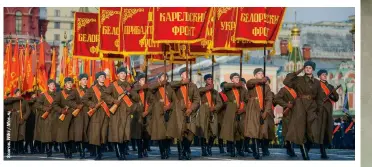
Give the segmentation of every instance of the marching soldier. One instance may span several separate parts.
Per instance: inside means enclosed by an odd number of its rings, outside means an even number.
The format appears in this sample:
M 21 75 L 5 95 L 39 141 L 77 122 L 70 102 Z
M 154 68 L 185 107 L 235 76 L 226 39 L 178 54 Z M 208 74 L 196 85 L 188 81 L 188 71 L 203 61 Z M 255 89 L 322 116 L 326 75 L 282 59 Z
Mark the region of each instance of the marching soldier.
M 94 85 L 86 91 L 85 95 L 83 96 L 82 101 L 84 105 L 89 107 L 89 111 L 88 114 L 90 117 L 88 128 L 88 134 L 89 144 L 94 147 L 96 158 L 95 156 L 95 160 L 101 160 L 102 158 L 101 148 L 100 147 L 107 143 L 107 136 L 110 113 L 109 109 L 107 105 L 101 98 L 101 97 L 104 92 L 106 88 L 104 82 L 106 78 L 106 74 L 103 72 L 99 72 L 95 74 L 96 81 Z
M 132 99 L 136 106 L 136 110 L 133 113 L 133 118 L 131 124 L 131 137 L 134 141 L 138 147 L 138 158 L 143 158 L 144 156 L 147 157 L 147 148 L 142 147 L 144 146 L 142 138 L 146 136 L 143 134 L 147 132 L 143 125 L 143 115 L 149 114 L 148 113 L 150 101 L 148 100 L 151 98 L 148 92 L 148 86 L 145 82 L 145 76 L 143 73 L 139 73 L 136 78 L 137 80 L 137 85 L 136 83 L 131 91 Z M 148 137 L 148 133 L 147 135 L 146 137 Z
M 38 145 L 40 141 L 40 133 L 39 119 L 41 119 L 41 115 L 37 112 L 36 107 L 36 102 L 37 98 L 38 90 L 37 90 L 32 93 L 31 98 L 28 102 L 31 111 L 27 122 L 26 123 L 26 135 L 25 152 L 28 152 L 27 149 L 28 146 L 30 146 L 30 150 L 31 154 L 33 154 L 37 151 L 35 151 L 36 145 Z
M 57 130 L 52 128 L 55 127 L 56 118 L 56 114 L 52 107 L 53 102 L 56 98 L 56 91 L 55 93 L 56 84 L 54 80 L 49 79 L 48 82 L 48 89 L 47 91 L 42 93 L 41 95 L 37 100 L 36 108 L 40 114 L 42 119 L 39 119 L 41 127 L 40 126 L 41 137 L 40 135 L 40 140 L 42 143 L 42 151 L 44 147 L 46 147 L 46 151 L 47 157 L 53 156 L 52 155 L 52 149 L 54 138 L 55 140 L 56 133 L 53 133 Z
M 331 144 L 332 139 L 333 125 L 333 102 L 337 102 L 339 98 L 339 96 L 335 89 L 332 85 L 327 82 L 327 71 L 323 69 L 320 69 L 317 74 L 320 80 L 320 84 L 322 91 L 322 93 L 320 93 L 320 99 L 324 99 L 320 106 L 317 107 L 319 107 L 319 111 L 317 119 L 316 118 L 316 123 L 314 123 L 314 128 L 316 129 L 313 129 L 315 135 L 314 140 L 315 143 L 320 144 L 320 148 L 321 158 L 323 159 L 327 159 L 329 158 L 326 153 L 326 147 L 330 144 Z
M 218 112 L 217 119 L 218 117 L 218 144 L 220 151 L 221 155 L 223 153 L 225 153 L 224 148 L 223 140 L 220 136 L 222 127 L 222 123 L 224 116 L 225 111 L 226 113 L 226 104 L 228 100 L 228 99 L 225 93 L 224 92 L 224 84 L 228 82 L 222 82 L 220 85 L 221 91 L 219 93 L 220 98 L 222 101 L 222 105 L 219 111 Z
M 253 155 L 255 159 L 260 159 L 259 144 L 262 139 L 268 139 L 269 137 L 268 126 L 268 122 L 270 118 L 272 107 L 272 95 L 270 87 L 266 84 L 267 78 L 263 74 L 263 68 L 256 68 L 253 73 L 254 75 L 254 79 L 250 79 L 247 83 L 248 93 L 248 105 L 246 109 L 246 113 L 247 113 L 245 118 L 247 123 L 245 127 L 245 131 L 244 135 L 251 138 L 253 143 L 252 145 Z
M 75 88 L 74 90 L 72 87 L 73 83 L 73 79 L 70 77 L 66 77 L 64 80 L 65 89 L 61 90 L 57 95 L 55 100 L 53 104 L 53 108 L 55 112 L 59 115 L 58 123 L 57 136 L 56 141 L 59 143 L 63 143 L 64 150 L 64 154 L 66 159 L 68 158 L 71 159 L 72 157 L 72 142 L 74 139 L 74 128 L 70 128 L 70 125 L 72 125 L 73 112 L 75 112 L 75 110 L 80 110 L 83 108 L 83 104 L 81 104 L 80 98 L 78 93 Z
M 243 131 L 239 126 L 240 121 L 245 118 L 240 117 L 242 113 L 245 112 L 244 107 L 245 109 L 244 100 L 244 90 L 242 82 L 240 82 L 240 75 L 237 73 L 233 73 L 229 76 L 232 83 L 224 83 L 224 91 L 228 99 L 226 103 L 226 109 L 223 120 L 222 125 L 221 132 L 220 136 L 222 139 L 227 141 L 227 146 L 230 151 L 230 156 L 235 158 L 236 154 L 234 144 L 235 141 L 237 141 L 237 148 L 241 148 L 240 141 L 242 138 Z M 241 151 L 240 153 L 241 157 L 245 155 L 241 155 Z
M 168 159 L 167 146 L 167 137 L 166 133 L 167 133 L 166 119 L 167 112 L 171 112 L 174 108 L 176 104 L 176 97 L 174 92 L 167 80 L 169 79 L 166 73 L 161 73 L 158 77 L 158 82 L 153 84 L 149 86 L 150 91 L 152 92 L 153 100 L 149 107 L 151 108 L 151 133 L 150 131 L 151 140 L 155 140 L 158 141 L 161 157 L 161 159 Z
M 31 112 L 27 101 L 22 98 L 20 89 L 16 89 L 14 92 L 14 99 L 11 104 L 10 125 L 10 135 L 11 147 L 15 150 L 15 154 L 19 153 L 22 154 L 24 153 L 23 142 L 25 140 L 26 130 L 26 121 L 28 120 L 30 113 Z
M 304 63 L 304 68 L 292 73 L 287 74 L 283 84 L 295 90 L 298 94 L 298 95 L 294 102 L 293 111 L 286 136 L 286 140 L 287 140 L 299 145 L 304 160 L 309 160 L 308 152 L 311 146 L 314 136 L 311 128 L 313 123 L 316 118 L 317 107 L 322 101 L 319 96 L 321 91 L 320 81 L 314 78 L 312 73 L 315 68 L 316 64 L 312 61 L 308 61 Z M 302 76 L 296 76 L 304 70 L 306 75 Z
M 88 106 L 84 105 L 83 106 L 80 110 L 78 110 L 74 113 L 73 114 L 74 116 L 72 124 L 73 130 L 73 138 L 75 143 L 77 144 L 80 155 L 80 159 L 84 159 L 85 157 L 84 145 L 88 142 L 88 138 L 87 131 L 89 121 L 89 117 L 87 113 L 89 110 Z M 78 94 L 79 101 L 81 102 L 81 100 L 85 94 L 88 88 L 87 86 L 88 76 L 88 75 L 84 73 L 79 75 L 79 85 L 76 89 Z
M 118 80 L 110 84 L 105 91 L 102 97 L 102 99 L 108 104 L 113 106 L 110 110 L 111 113 L 109 125 L 108 140 L 109 142 L 114 144 L 117 157 L 120 160 L 126 160 L 127 144 L 131 139 L 130 134 L 130 128 L 132 113 L 131 115 L 133 103 L 130 98 L 131 96 L 130 92 L 131 90 L 131 86 L 126 80 L 127 73 L 127 69 L 123 67 L 117 68 L 117 74 Z
M 204 87 L 200 87 L 199 90 L 201 98 L 201 103 L 199 113 L 200 125 L 202 126 L 199 128 L 201 132 L 199 135 L 201 138 L 202 156 L 212 156 L 212 153 L 211 148 L 213 145 L 214 140 L 216 137 L 218 133 L 218 120 L 217 111 L 221 111 L 220 110 L 222 106 L 222 101 L 218 93 L 214 88 L 212 74 L 208 74 L 204 76 L 204 81 L 206 82 L 206 86 Z M 208 144 L 206 147 L 206 139 L 208 139 Z
M 270 89 L 272 106 L 270 109 L 264 121 L 264 125 L 260 127 L 262 128 L 260 131 L 262 135 L 261 145 L 262 149 L 263 156 L 269 156 L 270 154 L 268 147 L 269 147 L 269 143 L 274 140 L 275 140 L 276 136 L 275 135 L 275 126 L 274 117 L 275 119 L 274 112 L 275 105 L 274 97 L 275 99 L 275 95 Z M 270 81 L 269 77 L 266 76 L 267 81 L 266 84 L 269 85 L 270 85 Z
M 186 74 L 186 68 L 182 68 L 179 72 L 181 77 L 181 81 L 173 81 L 171 84 L 172 88 L 175 89 L 176 94 L 178 101 L 179 106 L 184 115 L 183 119 L 181 119 L 183 141 L 182 139 L 183 153 L 183 157 L 188 160 L 192 159 L 191 158 L 191 151 L 190 146 L 196 132 L 196 121 L 198 109 L 200 105 L 200 95 L 196 85 L 190 82 Z
M 295 90 L 286 86 L 285 86 L 279 90 L 275 97 L 275 102 L 279 105 L 283 107 L 282 129 L 282 135 L 284 139 L 285 139 L 287 134 L 289 123 L 291 121 L 291 117 L 293 110 L 293 105 L 294 101 L 297 97 L 297 94 Z M 285 146 L 287 150 L 287 154 L 292 157 L 296 157 L 296 155 L 291 142 L 287 140 L 285 140 L 285 145 Z

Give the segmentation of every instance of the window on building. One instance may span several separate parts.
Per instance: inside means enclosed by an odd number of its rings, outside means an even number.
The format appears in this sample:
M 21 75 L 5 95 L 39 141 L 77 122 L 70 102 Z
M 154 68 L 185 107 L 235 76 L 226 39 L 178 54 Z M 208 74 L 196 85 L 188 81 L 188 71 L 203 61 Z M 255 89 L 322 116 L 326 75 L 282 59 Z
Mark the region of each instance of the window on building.
M 55 41 L 59 41 L 60 39 L 60 34 L 54 34 L 54 39 Z
M 60 29 L 60 22 L 55 22 L 54 25 L 55 30 L 56 29 Z
M 55 10 L 55 16 L 58 17 L 60 16 L 60 10 Z
M 21 34 L 22 30 L 22 13 L 19 11 L 17 11 L 16 14 L 16 28 L 15 26 L 16 30 L 16 34 Z

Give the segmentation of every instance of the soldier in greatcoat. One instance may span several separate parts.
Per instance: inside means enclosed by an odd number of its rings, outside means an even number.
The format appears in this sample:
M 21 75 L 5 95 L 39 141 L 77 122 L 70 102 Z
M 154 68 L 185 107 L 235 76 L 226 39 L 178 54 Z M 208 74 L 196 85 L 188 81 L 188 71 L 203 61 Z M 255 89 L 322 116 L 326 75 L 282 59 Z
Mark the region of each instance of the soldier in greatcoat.
M 227 148 L 230 152 L 231 158 L 236 156 L 235 148 L 234 146 L 236 141 L 237 148 L 241 148 L 241 141 L 243 137 L 244 130 L 243 132 L 240 125 L 239 127 L 240 122 L 245 118 L 241 118 L 241 114 L 245 112 L 244 94 L 244 90 L 242 82 L 240 82 L 240 75 L 237 73 L 232 73 L 230 76 L 231 83 L 224 83 L 224 91 L 226 95 L 228 100 L 226 103 L 226 108 L 223 119 L 221 127 L 221 131 L 220 136 L 222 139 L 227 141 Z M 244 156 L 242 153 L 240 150 L 240 156 Z
M 196 85 L 194 83 L 190 82 L 187 76 L 186 67 L 179 70 L 179 74 L 181 77 L 181 81 L 173 81 L 171 84 L 172 88 L 175 90 L 178 101 L 178 105 L 177 105 L 184 115 L 181 118 L 182 130 L 182 134 L 183 138 L 182 141 L 183 157 L 188 160 L 192 159 L 191 158 L 191 151 L 190 146 L 196 132 L 196 126 L 198 111 L 200 104 L 200 95 Z
M 256 68 L 253 73 L 254 74 L 254 78 L 247 81 L 248 95 L 248 102 L 246 110 L 246 124 L 244 133 L 245 137 L 250 137 L 252 140 L 252 147 L 253 155 L 255 159 L 260 159 L 259 144 L 263 139 L 268 139 L 269 134 L 268 131 L 268 123 L 271 115 L 272 105 L 272 95 L 270 87 L 266 84 L 267 78 L 263 74 L 263 68 Z
M 313 129 L 315 135 L 314 139 L 314 143 L 319 144 L 320 146 L 320 151 L 322 160 L 323 159 L 327 159 L 329 158 L 326 153 L 326 148 L 331 144 L 333 132 L 333 103 L 338 101 L 339 97 L 339 96 L 336 90 L 332 85 L 327 82 L 327 76 L 328 72 L 326 70 L 322 69 L 317 72 L 317 74 L 320 80 L 320 84 L 321 86 L 322 92 L 319 97 L 320 99 L 324 99 L 320 106 L 318 106 L 319 110 L 317 119 L 316 119 L 314 124 Z
M 127 73 L 127 69 L 123 67 L 117 68 L 117 74 L 118 80 L 113 82 L 108 86 L 103 95 L 102 98 L 107 104 L 112 106 L 116 105 L 117 107 L 116 111 L 112 112 L 111 113 L 109 124 L 108 141 L 113 144 L 114 144 L 117 157 L 120 160 L 126 160 L 127 145 L 131 138 L 130 133 L 131 128 L 130 126 L 132 121 L 131 120 L 133 116 L 132 113 L 134 106 L 131 97 L 130 90 L 131 92 L 131 85 L 126 81 Z
M 39 119 L 40 123 L 40 129 L 41 133 L 40 140 L 42 144 L 42 151 L 45 147 L 47 156 L 48 157 L 52 156 L 52 151 L 53 141 L 55 141 L 56 133 L 56 129 L 52 129 L 57 126 L 56 125 L 56 119 L 58 119 L 58 117 L 55 111 L 52 107 L 53 102 L 56 98 L 57 93 L 55 92 L 56 84 L 54 80 L 49 79 L 47 85 L 48 83 L 48 90 L 42 93 L 38 99 L 37 100 L 36 108 L 37 110 L 40 114 L 41 119 Z
M 82 104 L 78 93 L 76 89 L 72 88 L 73 84 L 73 79 L 70 77 L 66 77 L 64 80 L 64 84 L 65 88 L 59 92 L 57 94 L 56 98 L 53 103 L 53 109 L 58 115 L 58 128 L 56 129 L 57 133 L 56 141 L 59 143 L 63 143 L 65 159 L 66 158 L 72 159 L 72 144 L 74 140 L 74 129 L 72 126 L 71 128 L 73 116 L 72 114 L 76 109 L 80 110 L 83 108 L 83 104 Z
M 228 82 L 222 82 L 220 85 L 221 91 L 219 93 L 220 98 L 222 102 L 222 106 L 218 112 L 218 117 L 217 115 L 218 121 L 218 136 L 217 134 L 218 140 L 218 144 L 220 151 L 221 154 L 225 153 L 224 149 L 224 145 L 223 140 L 220 136 L 222 127 L 222 123 L 224 116 L 225 111 L 226 113 L 226 104 L 228 100 L 228 99 L 224 91 L 223 85 Z
M 295 90 L 298 94 L 298 95 L 294 102 L 293 111 L 286 136 L 286 140 L 287 140 L 299 145 L 304 160 L 309 160 L 308 152 L 314 140 L 314 134 L 312 130 L 312 126 L 316 121 L 318 109 L 318 106 L 321 105 L 322 101 L 320 97 L 321 90 L 320 81 L 314 78 L 313 74 L 312 74 L 315 69 L 316 64 L 311 61 L 306 61 L 303 68 L 295 72 L 287 74 L 283 84 Z M 305 75 L 301 76 L 298 76 L 304 69 Z
M 198 127 L 198 132 L 199 132 L 198 136 L 201 138 L 201 142 L 202 156 L 212 156 L 212 153 L 211 148 L 213 145 L 214 140 L 218 134 L 218 118 L 217 111 L 221 110 L 222 105 L 222 101 L 219 94 L 218 95 L 218 91 L 214 89 L 213 78 L 211 74 L 207 74 L 204 76 L 204 80 L 206 83 L 205 87 L 200 87 L 199 90 L 201 98 L 201 103 L 199 111 L 199 115 L 200 127 Z M 206 142 L 208 138 L 208 143 L 206 143 Z
M 102 99 L 102 95 L 106 88 L 104 82 L 106 78 L 106 74 L 103 72 L 99 72 L 95 74 L 96 81 L 93 86 L 88 89 L 82 99 L 83 104 L 89 107 L 89 111 L 88 114 L 90 118 L 88 126 L 88 135 L 89 143 L 94 149 L 95 160 L 102 160 L 101 146 L 104 146 L 107 142 L 107 137 L 108 127 L 110 116 L 110 112 L 108 106 Z

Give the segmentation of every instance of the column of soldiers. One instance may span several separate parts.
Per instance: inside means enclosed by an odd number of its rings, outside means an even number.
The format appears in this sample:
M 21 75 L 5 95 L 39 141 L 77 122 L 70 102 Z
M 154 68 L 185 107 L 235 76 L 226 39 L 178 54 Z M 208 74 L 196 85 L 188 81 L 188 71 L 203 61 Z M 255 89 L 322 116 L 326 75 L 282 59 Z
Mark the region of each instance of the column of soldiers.
M 331 143 L 333 130 L 332 103 L 338 101 L 338 95 L 334 87 L 326 82 L 327 70 L 319 70 L 318 74 L 319 80 L 314 77 L 315 63 L 307 61 L 302 69 L 287 75 L 284 81 L 284 86 L 276 95 L 271 91 L 269 78 L 264 76 L 263 68 L 254 69 L 254 78 L 247 81 L 237 73 L 231 73 L 229 82 L 220 83 L 221 93 L 214 89 L 213 77 L 210 73 L 204 76 L 205 86 L 199 88 L 188 79 L 186 68 L 180 69 L 179 74 L 182 80 L 168 82 L 168 75 L 164 73 L 159 74 L 155 82 L 150 84 L 146 83 L 145 74 L 139 73 L 134 84 L 127 83 L 127 69 L 123 67 L 117 69 L 117 80 L 105 87 L 106 74 L 102 72 L 96 73 L 94 85 L 88 88 L 87 81 L 89 76 L 82 73 L 79 77 L 79 85 L 73 89 L 73 79 L 69 77 L 64 78 L 64 87 L 60 92 L 55 91 L 56 84 L 54 80 L 48 80 L 48 90 L 42 93 L 34 92 L 31 99 L 27 101 L 22 98 L 20 90 L 14 92 L 15 96 L 6 98 L 4 102 L 6 114 L 10 114 L 10 122 L 11 133 L 10 137 L 12 153 L 24 153 L 23 143 L 30 147 L 32 153 L 46 153 L 47 158 L 52 156 L 52 147 L 58 143 L 66 159 L 72 159 L 73 147 L 77 146 L 80 158 L 85 159 L 85 149 L 89 150 L 91 156 L 98 160 L 103 159 L 102 148 L 109 144 L 113 146 L 118 160 L 127 160 L 129 141 L 138 146 L 138 158 L 148 157 L 149 145 L 150 141 L 157 141 L 162 159 L 168 159 L 170 155 L 170 147 L 174 140 L 177 146 L 179 160 L 191 160 L 191 151 L 190 147 L 195 136 L 199 137 L 201 145 L 201 156 L 212 156 L 212 146 L 217 138 L 220 153 L 225 153 L 224 146 L 226 140 L 228 153 L 230 157 L 245 156 L 245 152 L 252 153 L 255 159 L 271 155 L 268 148 L 270 142 L 275 139 L 274 108 L 277 104 L 284 108 L 283 125 L 283 135 L 288 156 L 297 157 L 292 145 L 297 144 L 300 148 L 303 159 L 309 160 L 308 153 L 313 144 L 320 144 L 321 158 L 328 159 L 325 148 Z M 304 70 L 304 75 L 299 75 Z

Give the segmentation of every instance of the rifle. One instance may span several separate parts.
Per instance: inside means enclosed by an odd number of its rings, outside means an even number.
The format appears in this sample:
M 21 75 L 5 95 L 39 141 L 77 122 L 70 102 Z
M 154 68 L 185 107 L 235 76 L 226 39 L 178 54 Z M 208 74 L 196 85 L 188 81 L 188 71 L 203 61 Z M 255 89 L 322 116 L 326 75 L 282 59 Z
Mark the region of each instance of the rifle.
M 48 117 L 49 113 L 49 111 L 47 111 L 43 113 L 41 117 L 44 119 L 46 119 Z
M 341 86 L 341 84 L 339 85 L 331 91 L 330 92 L 323 100 L 323 104 L 324 103 L 330 99 L 330 94 L 331 96 L 332 92 L 340 88 Z
M 91 117 L 100 106 L 103 102 L 102 100 L 101 102 L 97 103 L 100 105 L 97 107 L 95 107 L 91 109 L 87 112 L 88 116 Z
M 79 114 L 80 110 L 81 109 L 75 109 L 72 113 L 73 116 L 75 117 Z
M 59 117 L 60 120 L 63 121 L 64 121 L 66 115 L 65 114 L 61 114 Z M 67 105 L 64 109 L 64 110 L 68 110 L 69 108 Z
M 109 109 L 109 110 L 113 115 L 116 111 L 119 105 L 115 104 Z M 121 100 L 126 94 L 127 93 L 124 93 L 120 95 L 117 100 Z

